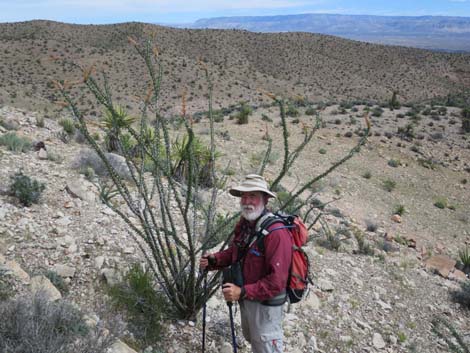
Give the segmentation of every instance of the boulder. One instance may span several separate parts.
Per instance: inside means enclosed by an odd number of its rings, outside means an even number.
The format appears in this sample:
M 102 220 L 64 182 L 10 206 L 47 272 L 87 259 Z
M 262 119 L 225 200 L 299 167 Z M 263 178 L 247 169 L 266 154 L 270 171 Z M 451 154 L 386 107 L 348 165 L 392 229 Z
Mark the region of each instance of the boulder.
M 56 264 L 53 269 L 54 273 L 55 272 L 61 277 L 65 278 L 70 277 L 74 277 L 76 269 L 73 267 L 67 265 L 57 264 Z
M 373 341 L 372 339 L 373 346 L 377 349 L 381 349 L 385 348 L 386 345 L 384 340 L 382 336 L 378 333 L 374 333 L 373 336 Z
M 62 296 L 59 290 L 52 284 L 48 278 L 42 275 L 32 277 L 31 282 L 31 289 L 32 293 L 36 294 L 36 293 L 40 292 L 45 295 L 48 300 L 53 301 L 60 300 Z
M 38 158 L 41 160 L 47 160 L 48 158 L 48 153 L 45 149 L 41 148 L 38 152 Z
M 108 353 L 137 353 L 136 351 L 132 349 L 120 340 L 117 340 L 109 349 Z
M 66 191 L 73 197 L 78 198 L 84 201 L 91 202 L 95 202 L 96 198 L 94 193 L 91 191 L 87 190 L 87 188 L 83 185 L 81 181 L 69 181 L 66 187 Z
M 425 261 L 425 265 L 427 269 L 433 270 L 435 271 L 440 275 L 445 278 L 448 278 L 449 274 L 453 270 L 455 265 L 456 265 L 456 261 L 445 255 L 437 255 L 431 257 Z
M 26 273 L 16 261 L 5 261 L 5 263 L 4 264 L 0 264 L 0 269 L 4 269 L 7 273 L 9 273 L 20 280 L 25 284 L 29 284 L 30 282 L 30 277 L 28 273 Z

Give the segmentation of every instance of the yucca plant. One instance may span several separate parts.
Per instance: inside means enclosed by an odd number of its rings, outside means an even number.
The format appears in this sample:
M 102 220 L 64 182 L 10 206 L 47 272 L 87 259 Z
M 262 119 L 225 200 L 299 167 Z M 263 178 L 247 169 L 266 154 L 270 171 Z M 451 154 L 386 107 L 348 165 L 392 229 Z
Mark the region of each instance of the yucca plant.
M 112 184 L 101 192 L 102 201 L 113 210 L 127 223 L 157 286 L 167 297 L 178 317 L 193 320 L 202 305 L 219 289 L 219 273 L 208 273 L 206 290 L 201 286 L 204 278 L 199 272 L 198 259 L 215 238 L 224 239 L 221 249 L 228 243 L 232 230 L 230 226 L 240 215 L 236 211 L 219 222 L 215 222 L 220 184 L 224 186 L 225 176 L 217 177 L 215 162 L 217 155 L 215 144 L 214 120 L 212 105 L 212 83 L 210 74 L 205 66 L 201 63 L 208 87 L 208 99 L 209 139 L 208 146 L 203 148 L 198 137 L 193 129 L 192 120 L 186 117 L 184 98 L 182 119 L 186 137 L 174 144 L 170 135 L 171 122 L 155 114 L 155 142 L 149 145 L 146 138 L 150 111 L 158 102 L 163 70 L 156 50 L 152 46 L 151 40 L 142 45 L 131 39 L 138 54 L 142 57 L 148 72 L 147 81 L 150 88 L 143 102 L 142 116 L 132 124 L 114 105 L 106 77 L 103 73 L 103 85 L 99 84 L 88 68 L 83 70 L 84 83 L 109 113 L 109 122 L 127 121 L 117 127 L 114 123 L 107 126 L 108 131 L 116 130 L 113 135 L 118 150 L 122 152 L 131 174 L 129 183 L 122 179 L 111 164 L 105 152 L 90 135 L 87 121 L 70 95 L 66 85 L 56 84 L 79 126 L 80 130 L 106 167 Z M 283 155 L 281 169 L 271 182 L 271 189 L 276 190 L 287 173 L 321 125 L 318 114 L 316 127 L 305 129 L 303 141 L 293 148 L 290 144 L 285 111 L 286 104 L 284 99 L 267 94 L 279 109 L 282 132 Z M 299 199 L 302 194 L 310 192 L 313 185 L 354 156 L 367 141 L 370 126 L 368 123 L 363 135 L 348 153 L 317 176 L 309 177 L 291 192 L 289 196 L 279 207 L 282 211 Z M 121 148 L 121 132 L 128 132 L 137 142 L 132 155 Z M 262 175 L 270 156 L 272 140 L 267 138 L 267 150 L 259 170 Z M 204 200 L 200 197 L 202 190 L 201 179 L 209 180 L 211 188 L 204 192 L 210 196 Z M 146 174 L 146 162 L 149 158 L 154 164 L 152 175 Z
M 121 106 L 117 105 L 117 106 L 106 107 L 102 121 L 102 125 L 106 132 L 106 139 L 105 137 L 107 152 L 123 152 L 119 142 L 119 138 L 122 130 L 129 128 L 136 120 L 136 118 L 128 115 L 127 111 Z

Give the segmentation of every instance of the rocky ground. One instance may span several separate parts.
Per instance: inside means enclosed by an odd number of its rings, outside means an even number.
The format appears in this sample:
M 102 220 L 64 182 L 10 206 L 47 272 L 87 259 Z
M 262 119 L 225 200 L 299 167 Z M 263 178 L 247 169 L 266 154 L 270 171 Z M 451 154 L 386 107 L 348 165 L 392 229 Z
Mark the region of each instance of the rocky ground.
M 410 110 L 404 107 L 394 111 L 385 110 L 381 117 L 372 117 L 373 129 L 369 142 L 358 155 L 314 187 L 321 201 L 340 199 L 327 207 L 325 219 L 333 231 L 345 230 L 346 236 L 338 252 L 318 245 L 323 233 L 317 226 L 307 249 L 312 263 L 315 285 L 305 301 L 290 307 L 285 320 L 286 352 L 449 352 L 447 344 L 431 331 L 431 320 L 437 316 L 450 320 L 470 345 L 468 311 L 449 299 L 451 291 L 458 289 L 460 280 L 465 281 L 465 275 L 454 268 L 457 252 L 470 241 L 469 214 L 470 198 L 469 179 L 470 157 L 468 136 L 460 133 L 459 109 L 451 108 L 439 115 L 422 115 L 414 128 L 415 137 L 407 139 L 397 137 L 397 127 L 406 125 L 411 119 L 403 114 Z M 89 310 L 96 311 L 106 301 L 102 283 L 118 281 L 130 264 L 141 260 L 140 252 L 123 221 L 99 201 L 97 188 L 72 166 L 87 147 L 75 141 L 65 143 L 57 137 L 62 128 L 54 120 L 44 119 L 44 127 L 37 127 L 38 113 L 3 107 L 0 111 L 0 136 L 11 130 L 34 141 L 43 141 L 47 150 L 15 154 L 0 145 L 0 262 L 15 278 L 19 290 L 24 291 L 40 282 L 40 275 L 50 269 L 66 280 L 70 288 L 66 298 Z M 352 148 L 359 138 L 353 132 L 362 125 L 363 105 L 341 112 L 341 107 L 334 105 L 323 110 L 324 125 L 282 185 L 289 190 L 327 168 Z M 255 111 L 248 125 L 238 125 L 227 117 L 220 123 L 216 123 L 217 148 L 221 153 L 219 171 L 231 160 L 231 183 L 243 175 L 257 169 L 265 142 L 261 138 L 267 132 L 276 140 L 280 139 L 281 131 L 276 110 L 272 107 Z M 208 304 L 208 352 L 230 352 L 230 328 L 226 304 L 218 293 Z M 167 323 L 163 350 L 167 352 L 180 353 L 200 349 L 201 321 L 193 322 L 180 321 Z M 47 185 L 39 204 L 22 208 L 14 198 L 6 194 L 11 176 L 19 170 Z M 300 109 L 299 121 L 289 117 L 290 141 L 294 146 L 301 140 L 303 127 L 314 121 Z M 352 234 L 359 230 L 372 247 L 374 256 L 357 254 L 358 242 Z M 274 176 L 282 161 L 282 149 L 274 145 L 273 157 L 266 171 L 267 178 Z M 237 202 L 222 192 L 220 210 L 234 210 Z M 194 126 L 201 139 L 208 138 L 208 123 L 204 120 Z M 249 352 L 248 344 L 241 338 L 238 315 L 235 315 L 241 352 Z M 449 207 L 441 209 L 434 206 L 437 198 L 446 198 Z M 384 190 L 384 180 L 393 180 L 397 184 L 391 192 Z M 400 218 L 393 214 L 397 205 L 403 205 L 406 211 Z M 59 296 L 54 288 L 50 288 L 51 295 Z M 273 121 L 262 120 L 264 113 Z

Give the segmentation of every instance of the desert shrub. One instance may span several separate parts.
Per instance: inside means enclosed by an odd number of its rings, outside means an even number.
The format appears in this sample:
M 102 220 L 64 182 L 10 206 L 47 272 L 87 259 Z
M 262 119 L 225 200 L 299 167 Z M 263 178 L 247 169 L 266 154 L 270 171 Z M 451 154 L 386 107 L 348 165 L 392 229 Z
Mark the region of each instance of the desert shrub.
M 375 232 L 378 228 L 378 223 L 372 220 L 368 219 L 364 222 L 366 223 L 366 227 L 367 231 L 371 232 Z
M 451 323 L 447 321 L 444 317 L 435 316 L 431 322 L 432 326 L 432 332 L 447 344 L 450 352 L 457 353 L 470 353 L 470 346 L 464 340 L 461 335 Z
M 11 132 L 0 136 L 0 145 L 5 146 L 6 146 L 8 150 L 15 152 L 21 152 L 25 153 L 30 150 L 31 146 L 31 142 L 28 138 L 20 136 L 17 136 L 16 133 L 11 133 Z
M 390 166 L 395 168 L 399 166 L 400 166 L 400 161 L 395 159 L 391 159 L 387 162 L 388 166 Z
M 397 95 L 398 92 L 396 91 L 394 91 L 388 105 L 390 110 L 399 109 L 401 106 L 398 100 Z
M 60 276 L 54 271 L 49 270 L 44 273 L 44 276 L 50 280 L 50 281 L 60 292 L 63 296 L 69 292 L 69 288 L 68 285 L 61 276 Z
M 298 110 L 294 105 L 290 104 L 287 107 L 286 112 L 286 116 L 292 117 L 296 117 L 300 115 L 300 114 Z
M 466 308 L 470 310 L 470 281 L 467 280 L 460 283 L 460 288 L 451 292 L 451 296 L 452 300 L 459 303 L 465 307 Z
M 24 174 L 20 171 L 15 174 L 16 175 L 9 177 L 12 181 L 9 190 L 10 195 L 16 197 L 20 201 L 22 205 L 30 207 L 34 203 L 38 203 L 41 193 L 45 190 L 45 185 L 35 180 Z
M 465 133 L 469 133 L 470 131 L 470 107 L 468 107 L 463 109 L 462 108 L 461 115 L 462 125 L 462 129 Z
M 71 165 L 73 169 L 79 170 L 83 173 L 87 168 L 91 168 L 95 173 L 97 175 L 103 177 L 108 176 L 108 172 L 103 162 L 99 157 L 95 151 L 88 149 L 82 149 L 79 153 L 75 158 Z M 111 165 L 116 171 L 119 176 L 125 179 L 131 179 L 131 175 L 128 167 L 123 157 L 116 154 L 110 153 L 105 153 L 108 160 Z
M 320 154 L 326 154 L 327 152 L 327 150 L 323 148 L 320 148 L 319 151 Z
M 126 275 L 123 282 L 109 288 L 109 293 L 112 303 L 117 309 L 125 311 L 130 327 L 129 327 L 135 338 L 142 342 L 145 347 L 150 344 L 154 344 L 160 340 L 163 330 L 162 322 L 166 316 L 172 314 L 167 310 L 170 307 L 163 293 L 157 291 L 153 285 L 153 275 L 148 271 L 144 271 L 140 265 L 134 264 Z
M 375 107 L 372 111 L 372 116 L 374 117 L 378 117 L 382 116 L 383 110 L 383 109 L 379 107 Z
M 248 124 L 249 117 L 252 113 L 252 108 L 245 102 L 241 102 L 240 105 L 239 111 L 235 116 L 236 119 L 238 124 Z
M 418 162 L 421 166 L 425 168 L 434 170 L 436 167 L 436 163 L 430 158 L 426 159 L 420 158 L 419 157 Z
M 396 182 L 390 179 L 387 179 L 383 181 L 382 185 L 385 190 L 389 192 L 393 191 L 396 187 Z
M 358 248 L 357 253 L 370 256 L 374 255 L 374 250 L 370 243 L 365 240 L 365 236 L 364 235 L 361 231 L 357 230 L 355 232 L 354 230 L 354 235 L 358 244 Z
M 76 129 L 75 128 L 74 121 L 70 118 L 62 118 L 58 123 L 68 135 L 72 135 L 74 134 Z
M 36 119 L 36 126 L 40 128 L 41 128 L 45 127 L 45 123 L 44 118 L 43 116 L 37 116 Z
M 0 302 L 6 300 L 12 296 L 14 295 L 14 291 L 13 286 L 11 282 L 11 278 L 7 274 L 7 270 L 0 268 Z
M 467 246 L 465 246 L 465 248 L 459 250 L 458 254 L 459 258 L 459 263 L 461 268 L 463 272 L 468 273 L 470 272 L 470 248 Z
M 272 122 L 273 121 L 270 117 L 263 113 L 261 116 L 262 121 Z
M 315 108 L 311 107 L 310 107 L 305 110 L 305 114 L 308 116 L 312 116 L 316 114 L 317 112 Z
M 448 206 L 448 202 L 446 198 L 440 197 L 434 202 L 434 206 L 440 209 L 444 209 Z
M 86 324 L 83 313 L 74 306 L 62 300 L 51 302 L 40 294 L 30 297 L 22 297 L 8 300 L 0 304 L 0 331 L 2 338 L 0 342 L 0 352 L 35 353 L 83 353 L 90 352 L 97 353 L 106 352 L 117 337 L 102 327 L 89 328 Z
M 398 127 L 397 130 L 397 135 L 401 138 L 406 140 L 410 140 L 414 138 L 415 138 L 414 126 L 412 123 L 408 123 L 403 127 Z
M 372 173 L 369 171 L 367 171 L 363 173 L 362 176 L 362 177 L 366 179 L 370 179 L 372 177 Z
M 396 205 L 394 209 L 393 214 L 397 214 L 401 216 L 406 212 L 405 206 L 401 204 L 400 205 Z

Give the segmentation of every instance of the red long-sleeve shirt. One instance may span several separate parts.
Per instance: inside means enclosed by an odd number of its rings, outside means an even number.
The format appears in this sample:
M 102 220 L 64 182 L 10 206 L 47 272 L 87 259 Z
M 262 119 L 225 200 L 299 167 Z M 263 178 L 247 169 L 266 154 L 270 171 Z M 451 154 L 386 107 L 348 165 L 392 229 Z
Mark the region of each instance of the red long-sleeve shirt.
M 278 229 L 273 231 L 264 237 L 264 251 L 259 249 L 256 241 L 247 252 L 242 261 L 244 286 L 246 295 L 245 298 L 251 300 L 266 300 L 275 296 L 287 287 L 287 283 L 292 255 L 292 248 L 293 244 L 291 235 L 287 229 Z M 220 269 L 229 266 L 237 261 L 239 249 L 246 245 L 254 232 L 254 226 L 242 218 L 235 227 L 234 237 L 230 245 L 227 249 L 215 254 L 216 264 L 212 269 Z M 267 229 L 270 230 L 283 226 L 283 223 L 274 223 Z

